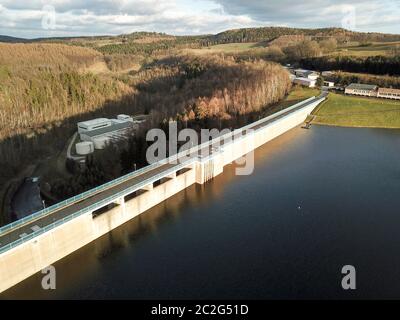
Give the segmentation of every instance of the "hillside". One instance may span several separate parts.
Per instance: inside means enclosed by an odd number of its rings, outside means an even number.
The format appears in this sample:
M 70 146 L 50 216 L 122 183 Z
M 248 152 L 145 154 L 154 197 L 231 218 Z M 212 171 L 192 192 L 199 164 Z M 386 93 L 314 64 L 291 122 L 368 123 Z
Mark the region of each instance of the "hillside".
M 259 28 L 248 28 L 229 30 L 210 37 L 207 39 L 213 44 L 240 42 L 257 42 L 264 41 L 269 42 L 282 36 L 295 35 L 311 36 L 315 39 L 318 39 L 328 37 L 335 37 L 339 42 L 356 41 L 396 41 L 400 40 L 400 35 L 373 33 L 365 33 L 355 32 L 339 28 L 306 29 L 281 27 L 263 27 Z
M 18 43 L 29 42 L 29 40 L 20 38 L 12 37 L 10 36 L 0 35 L 0 42 L 11 43 Z
M 71 37 L 45 38 L 30 40 L 28 42 L 56 43 L 87 47 L 93 48 L 105 54 L 163 55 L 170 54 L 177 50 L 184 49 L 197 49 L 221 44 L 238 43 L 259 43 L 264 46 L 271 43 L 279 46 L 282 42 L 284 47 L 288 41 L 293 42 L 291 39 L 297 40 L 303 38 L 320 41 L 329 38 L 335 38 L 340 45 L 347 44 L 353 42 L 363 43 L 374 42 L 391 42 L 400 41 L 400 35 L 373 33 L 365 33 L 355 32 L 339 28 L 331 28 L 309 29 L 281 27 L 262 27 L 260 28 L 246 28 L 229 30 L 213 35 L 183 36 L 177 36 L 154 32 L 136 32 L 129 34 L 123 34 L 114 36 Z M 11 38 L 10 41 L 15 42 Z M 25 42 L 28 40 L 20 40 Z
M 285 35 L 277 38 L 273 40 L 268 43 L 269 46 L 276 46 L 282 48 L 283 48 L 298 44 L 300 42 L 307 40 L 311 40 L 311 36 L 299 35 Z
M 262 61 L 244 63 L 218 56 L 206 56 L 202 58 L 174 55 L 148 62 L 133 69 L 132 64 L 142 63 L 136 55 L 112 54 L 104 55 L 96 50 L 84 47 L 54 43 L 4 44 L 0 45 L 0 166 L 0 194 L 10 180 L 20 176 L 26 167 L 34 167 L 42 162 L 42 167 L 55 168 L 49 164 L 64 149 L 67 142 L 76 129 L 76 122 L 96 117 L 114 117 L 118 114 L 152 113 L 152 125 L 159 127 L 166 119 L 173 118 L 203 126 L 215 122 L 220 125 L 224 121 L 230 121 L 231 127 L 235 122 L 237 117 L 260 111 L 266 106 L 278 102 L 287 94 L 291 85 L 288 75 L 279 65 Z M 80 191 L 84 188 L 94 187 L 94 184 L 85 184 L 70 192 Z M 57 178 L 57 171 L 49 173 L 50 180 Z M 275 88 L 273 84 L 281 84 Z
M 60 44 L 49 44 L 45 43 L 41 44 L 37 43 L 33 44 L 4 44 L 0 44 L 0 61 L 1 65 L 10 67 L 14 69 L 22 66 L 27 67 L 34 68 L 42 66 L 63 66 L 80 67 L 94 63 L 97 59 L 102 59 L 102 55 L 98 52 L 91 49 L 73 46 L 69 46 Z
M 29 153 L 33 156 L 51 145 L 50 140 L 45 144 L 35 146 L 34 137 L 50 132 L 55 127 L 70 128 L 67 119 L 98 110 L 111 101 L 119 101 L 126 95 L 130 95 L 133 90 L 122 82 L 109 77 L 86 72 L 85 69 L 102 60 L 103 56 L 95 50 L 78 47 L 54 44 L 0 44 L 0 152 L 2 156 L 0 160 L 2 167 L 6 169 L 25 161 L 29 157 L 21 158 L 20 152 Z M 12 174 L 13 170 L 2 170 L 0 177 L 4 174 Z

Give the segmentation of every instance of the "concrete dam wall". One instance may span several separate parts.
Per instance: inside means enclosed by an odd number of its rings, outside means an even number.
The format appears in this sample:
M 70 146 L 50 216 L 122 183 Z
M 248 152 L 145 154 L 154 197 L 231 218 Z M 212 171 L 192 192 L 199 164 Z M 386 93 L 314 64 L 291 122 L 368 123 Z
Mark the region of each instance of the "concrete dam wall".
M 245 155 L 271 140 L 304 122 L 306 118 L 318 104 L 324 101 L 324 97 L 311 99 L 249 125 L 241 129 L 252 129 L 249 133 L 222 145 L 217 151 L 206 157 L 196 157 L 182 164 L 167 166 L 155 175 L 153 181 L 144 185 L 138 184 L 125 188 L 99 202 L 97 207 L 92 205 L 87 211 L 62 223 L 54 226 L 17 245 L 9 245 L 10 247 L 0 253 L 0 292 L 4 291 L 91 242 L 190 186 L 196 183 L 202 184 L 223 172 L 224 166 Z M 152 181 L 146 176 L 147 181 Z M 59 214 L 58 210 L 53 214 Z

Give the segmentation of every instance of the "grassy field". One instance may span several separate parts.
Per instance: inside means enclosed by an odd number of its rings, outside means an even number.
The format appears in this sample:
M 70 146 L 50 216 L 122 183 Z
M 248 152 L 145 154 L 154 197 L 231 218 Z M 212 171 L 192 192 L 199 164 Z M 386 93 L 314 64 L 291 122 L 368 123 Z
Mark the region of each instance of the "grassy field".
M 231 43 L 209 46 L 211 47 L 206 47 L 199 49 L 183 49 L 182 51 L 186 53 L 198 54 L 221 53 L 240 53 L 259 48 L 262 49 L 263 47 L 262 45 L 256 42 L 251 42 L 253 43 Z
M 319 108 L 314 111 L 315 118 L 313 123 L 317 124 L 337 126 L 356 127 L 396 128 L 400 128 L 400 101 L 382 99 L 347 96 L 331 93 L 328 98 Z
M 400 46 L 400 42 L 373 42 L 365 44 L 361 44 L 357 42 L 353 42 L 343 46 L 338 47 L 338 49 L 328 55 L 341 56 L 350 56 L 363 57 L 383 55 L 384 56 L 388 56 L 392 55 L 394 50 Z M 231 43 L 215 45 L 198 49 L 182 49 L 186 53 L 200 54 L 217 53 L 244 53 L 248 51 L 258 49 L 262 50 L 265 49 L 265 43 L 261 42 L 252 42 L 250 43 Z
M 337 51 L 332 54 L 334 55 L 351 56 L 355 56 L 364 57 L 382 55 L 384 56 L 392 54 L 394 49 L 400 46 L 400 42 L 372 42 L 364 45 L 358 44 L 350 44 L 346 46 L 340 47 Z
M 281 104 L 280 102 L 280 106 L 287 107 L 309 98 L 313 96 L 317 96 L 321 95 L 319 89 L 303 87 L 299 86 L 294 86 L 292 90 L 286 98 Z
M 392 54 L 395 48 L 400 46 L 400 42 L 373 42 L 366 44 L 361 44 L 357 42 L 340 47 L 334 52 L 330 55 L 347 56 L 355 56 L 364 57 L 381 55 L 386 56 Z M 187 49 L 187 51 L 194 53 L 200 54 L 211 53 L 242 53 L 251 50 L 264 48 L 265 44 L 258 42 L 254 42 L 250 43 L 231 43 L 216 45 L 200 49 Z
M 211 46 L 210 49 L 211 50 L 223 52 L 238 52 L 245 51 L 259 47 L 258 43 L 230 43 L 226 44 L 223 44 Z

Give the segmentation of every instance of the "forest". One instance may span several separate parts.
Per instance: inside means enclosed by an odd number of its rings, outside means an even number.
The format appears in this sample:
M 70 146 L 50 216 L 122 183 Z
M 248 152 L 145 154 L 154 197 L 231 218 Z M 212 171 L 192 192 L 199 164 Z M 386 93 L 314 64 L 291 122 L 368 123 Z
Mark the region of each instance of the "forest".
M 394 56 L 381 56 L 359 57 L 337 56 L 331 56 L 315 57 L 300 59 L 300 64 L 305 68 L 322 71 L 327 70 L 340 70 L 348 72 L 362 73 L 366 73 L 380 75 L 387 75 L 396 76 L 400 75 L 400 55 Z
M 347 86 L 352 83 L 358 83 L 371 84 L 386 88 L 395 88 L 400 89 L 400 78 L 391 76 L 381 75 L 363 74 L 359 73 L 337 72 L 331 77 L 325 80 L 330 80 L 341 86 Z
M 301 28 L 277 27 L 260 27 L 258 28 L 245 28 L 225 31 L 213 36 L 210 36 L 211 39 L 216 39 L 219 43 L 234 42 L 241 42 L 246 41 L 250 42 L 267 41 L 283 36 L 290 35 L 300 35 L 309 36 L 316 40 L 333 37 L 337 39 L 340 42 L 354 41 L 363 42 L 367 41 L 374 42 L 374 41 L 381 42 L 400 41 L 400 36 L 395 34 L 390 34 L 367 32 L 369 33 L 352 31 L 341 28 L 315 28 L 311 29 Z

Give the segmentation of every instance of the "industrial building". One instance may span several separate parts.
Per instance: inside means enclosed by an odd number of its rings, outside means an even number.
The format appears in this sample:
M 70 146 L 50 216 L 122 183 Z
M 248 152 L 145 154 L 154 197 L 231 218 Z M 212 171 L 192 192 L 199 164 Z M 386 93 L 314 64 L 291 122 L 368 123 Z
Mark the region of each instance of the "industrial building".
M 347 86 L 345 90 L 345 94 L 353 95 L 366 96 L 373 97 L 377 97 L 378 91 L 378 86 L 365 84 L 364 84 L 353 83 L 348 86 Z
M 293 71 L 297 78 L 306 78 L 312 80 L 317 80 L 320 76 L 317 72 L 309 70 L 301 69 L 297 69 Z
M 117 119 L 99 118 L 77 123 L 79 137 L 81 141 L 75 145 L 77 155 L 86 155 L 94 152 L 95 149 L 104 149 L 107 144 L 113 141 L 119 140 L 125 137 L 128 132 L 132 130 L 137 129 L 139 121 L 134 121 L 132 117 L 125 115 L 118 115 Z
M 304 86 L 312 88 L 316 87 L 317 80 L 320 76 L 317 72 L 309 70 L 301 69 L 295 69 L 287 68 L 290 72 L 290 79 L 293 83 Z

